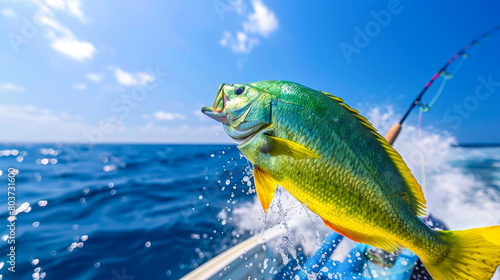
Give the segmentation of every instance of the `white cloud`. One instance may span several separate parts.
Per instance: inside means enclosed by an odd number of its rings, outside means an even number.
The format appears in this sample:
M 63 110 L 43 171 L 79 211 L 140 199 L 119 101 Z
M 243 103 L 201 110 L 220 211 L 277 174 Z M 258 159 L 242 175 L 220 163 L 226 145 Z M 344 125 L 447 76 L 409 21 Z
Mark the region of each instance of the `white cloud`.
M 80 120 L 82 119 L 81 115 L 77 115 L 73 116 L 66 112 L 62 112 L 60 115 L 63 120 Z
M 51 47 L 55 50 L 75 60 L 82 62 L 93 58 L 96 52 L 96 48 L 92 43 L 79 39 L 72 31 L 57 20 L 57 15 L 63 12 L 67 13 L 85 23 L 86 21 L 85 17 L 81 9 L 81 5 L 80 0 L 28 0 L 37 6 L 38 11 L 34 20 L 37 25 L 44 28 L 46 34 L 46 38 L 51 41 Z
M 49 30 L 51 35 L 47 37 L 52 39 L 56 37 L 56 31 L 65 37 L 72 37 L 74 36 L 72 32 L 67 28 L 52 18 L 43 15 L 38 18 L 39 23 L 51 28 L 51 30 Z
M 0 129 L 6 131 L 12 131 L 12 133 L 2 135 L 1 141 L 16 142 L 20 141 L 25 142 L 62 142 L 60 141 L 74 142 L 80 139 L 84 139 L 83 132 L 89 127 L 79 120 L 80 116 L 72 116 L 68 114 L 61 114 L 55 113 L 50 110 L 43 108 L 39 108 L 32 105 L 0 105 L 0 118 L 5 121 L 0 122 Z
M 88 73 L 86 76 L 89 80 L 94 82 L 98 82 L 102 80 L 104 75 L 102 75 L 95 73 Z
M 45 108 L 39 108 L 32 105 L 24 105 L 20 106 L 16 105 L 0 105 L 0 116 L 4 119 L 12 119 L 27 120 L 35 123 L 52 122 L 58 122 L 62 119 L 56 114 Z
M 78 61 L 84 61 L 92 58 L 95 53 L 96 49 L 95 49 L 94 45 L 88 42 L 80 41 L 75 38 L 69 37 L 65 37 L 63 38 L 55 39 L 52 44 L 52 47 L 56 50 Z
M 87 86 L 86 85 L 82 83 L 77 83 L 79 84 L 75 84 L 74 87 L 73 85 L 74 89 L 81 90 L 86 90 L 87 88 Z
M 268 37 L 270 33 L 274 32 L 278 27 L 278 22 L 276 17 L 274 13 L 265 6 L 262 2 L 258 0 L 253 0 L 252 5 L 255 12 L 248 16 L 248 21 L 243 24 L 243 29 L 248 32 L 253 33 L 257 33 L 265 37 Z
M 1 14 L 6 17 L 15 17 L 16 15 L 16 14 L 13 10 L 6 8 L 5 8 L 1 10 Z
M 274 13 L 259 0 L 253 0 L 252 5 L 254 12 L 248 15 L 246 20 L 243 24 L 243 31 L 237 31 L 234 37 L 232 33 L 227 31 L 223 33 L 223 37 L 220 41 L 220 46 L 229 47 L 236 53 L 249 53 L 255 45 L 259 44 L 259 40 L 258 36 L 267 37 L 278 28 L 278 21 Z
M 146 114 L 145 114 L 142 116 L 146 119 L 152 119 L 161 120 L 170 121 L 178 119 L 185 119 L 186 117 L 185 115 L 177 113 L 173 113 L 161 111 L 158 111 L 154 113 L 153 116 Z
M 13 92 L 22 92 L 26 90 L 24 87 L 16 85 L 12 83 L 8 82 L 1 84 L 0 85 L 0 93 Z
M 232 2 L 230 4 L 237 14 L 241 14 L 246 10 L 246 6 L 243 0 L 236 0 Z
M 73 16 L 79 19 L 82 23 L 86 23 L 86 18 L 85 18 L 81 9 L 81 4 L 80 0 L 67 0 L 67 5 L 69 13 Z
M 47 33 L 47 37 L 52 40 L 52 48 L 78 61 L 84 61 L 93 57 L 96 51 L 96 49 L 93 44 L 77 39 L 71 31 L 67 28 L 52 18 L 45 16 L 39 16 L 39 22 L 49 28 L 50 28 Z
M 221 38 L 220 44 L 223 46 L 229 45 L 234 52 L 237 53 L 250 53 L 253 48 L 253 47 L 259 43 L 259 39 L 252 37 L 249 38 L 247 34 L 243 32 L 237 32 L 236 37 L 233 37 L 230 32 L 225 32 L 222 39 Z
M 149 83 L 154 82 L 155 78 L 151 74 L 143 72 L 134 73 L 130 73 L 122 70 L 122 69 L 117 67 L 117 68 L 112 67 L 116 80 L 121 84 L 125 86 L 133 86 L 140 85 L 144 86 Z

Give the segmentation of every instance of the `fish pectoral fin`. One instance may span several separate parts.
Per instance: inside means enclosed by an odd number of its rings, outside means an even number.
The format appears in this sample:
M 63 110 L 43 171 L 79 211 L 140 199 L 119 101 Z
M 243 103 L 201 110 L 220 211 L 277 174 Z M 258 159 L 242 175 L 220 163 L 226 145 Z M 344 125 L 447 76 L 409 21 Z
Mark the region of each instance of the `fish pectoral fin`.
M 267 153 L 272 156 L 285 155 L 294 157 L 296 159 L 310 159 L 319 158 L 321 157 L 314 152 L 300 144 L 292 141 L 267 135 L 268 147 Z
M 323 219 L 326 226 L 340 234 L 356 242 L 370 245 L 384 250 L 388 252 L 395 252 L 402 248 L 402 246 L 396 242 L 388 238 L 379 236 L 366 235 L 358 233 L 340 226 L 334 224 Z
M 259 199 L 266 214 L 268 210 L 277 188 L 277 181 L 265 170 L 254 165 L 254 178 L 255 186 L 257 193 Z

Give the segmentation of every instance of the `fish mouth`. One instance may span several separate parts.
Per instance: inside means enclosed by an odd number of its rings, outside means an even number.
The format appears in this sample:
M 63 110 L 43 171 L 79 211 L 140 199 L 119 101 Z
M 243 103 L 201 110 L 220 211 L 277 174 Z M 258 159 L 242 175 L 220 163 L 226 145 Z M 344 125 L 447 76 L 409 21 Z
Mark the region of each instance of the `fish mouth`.
M 229 125 L 229 122 L 226 115 L 224 114 L 218 113 L 211 108 L 212 107 L 206 107 L 206 106 L 201 109 L 202 113 L 213 119 L 226 125 Z
M 224 110 L 230 100 L 229 99 L 224 91 L 224 83 L 219 88 L 216 98 L 212 107 L 208 107 L 206 106 L 201 109 L 202 113 L 217 121 L 222 123 L 225 133 L 233 139 L 233 140 L 239 144 L 249 139 L 259 131 L 264 124 L 262 123 L 252 123 L 254 122 L 247 123 L 245 119 L 252 107 L 251 101 L 248 105 L 237 110 L 237 112 L 232 112 L 240 115 L 236 117 L 229 116 L 231 123 L 230 122 L 227 114 Z M 230 126 L 232 122 L 234 126 Z
M 253 136 L 264 124 L 260 123 L 255 125 L 256 126 L 249 127 L 245 129 L 240 129 L 231 126 L 226 115 L 223 113 L 218 113 L 210 107 L 203 107 L 201 110 L 203 114 L 204 114 L 222 123 L 223 124 L 223 128 L 226 134 L 232 138 L 233 140 L 239 144 L 245 141 Z
M 215 120 L 224 124 L 230 125 L 229 124 L 229 120 L 228 122 L 227 116 L 224 112 L 225 107 L 229 101 L 228 97 L 225 93 L 223 88 L 225 84 L 224 83 L 219 87 L 218 92 L 216 98 L 212 107 L 208 107 L 206 106 L 201 109 L 202 113 Z

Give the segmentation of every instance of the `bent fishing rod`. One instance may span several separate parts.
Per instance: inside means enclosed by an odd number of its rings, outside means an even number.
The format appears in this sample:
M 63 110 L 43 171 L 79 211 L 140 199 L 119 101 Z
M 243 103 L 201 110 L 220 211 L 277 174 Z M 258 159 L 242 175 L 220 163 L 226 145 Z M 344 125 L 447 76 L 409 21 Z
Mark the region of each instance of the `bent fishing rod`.
M 436 79 L 441 75 L 446 73 L 447 68 L 458 58 L 462 56 L 466 55 L 466 52 L 470 47 L 479 43 L 479 41 L 488 36 L 493 32 L 500 29 L 500 24 L 489 31 L 485 33 L 473 40 L 464 47 L 445 63 L 443 67 L 436 73 L 432 77 L 421 91 L 399 122 L 393 125 L 385 137 L 388 142 L 392 145 L 398 136 L 402 128 L 402 124 L 406 119 L 415 106 L 420 104 L 423 96 Z

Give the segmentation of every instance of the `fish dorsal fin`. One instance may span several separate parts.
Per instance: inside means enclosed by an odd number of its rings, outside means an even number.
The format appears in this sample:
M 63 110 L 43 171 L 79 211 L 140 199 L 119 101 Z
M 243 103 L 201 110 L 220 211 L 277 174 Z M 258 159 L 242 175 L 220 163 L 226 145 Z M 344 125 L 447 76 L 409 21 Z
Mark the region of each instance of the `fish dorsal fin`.
M 291 156 L 296 159 L 309 159 L 320 158 L 320 156 L 315 153 L 302 145 L 298 143 L 288 140 L 267 135 L 268 148 L 267 153 L 272 156 L 284 155 Z
M 394 252 L 403 247 L 396 242 L 388 238 L 384 237 L 376 236 L 372 236 L 356 233 L 351 230 L 334 224 L 323 219 L 326 226 L 338 233 L 356 242 L 363 243 L 377 247 L 382 249 L 388 252 Z
M 339 104 L 364 126 L 367 130 L 371 132 L 387 153 L 403 178 L 411 193 L 411 198 L 410 205 L 414 213 L 418 215 L 425 215 L 425 205 L 426 201 L 420 185 L 419 185 L 400 155 L 387 141 L 384 137 L 380 135 L 377 131 L 365 117 L 361 116 L 357 110 L 353 109 L 346 104 L 345 104 L 343 100 L 328 93 L 321 92 Z
M 335 101 L 351 114 L 359 121 L 369 130 L 373 132 L 377 132 L 377 131 L 372 125 L 364 116 L 360 115 L 358 111 L 352 108 L 345 103 L 344 104 L 344 100 L 338 97 L 331 95 L 330 93 L 322 92 L 324 94 L 330 98 Z
M 253 169 L 255 186 L 257 193 L 259 199 L 266 214 L 268 210 L 277 188 L 277 181 L 265 170 L 258 167 L 254 165 Z

